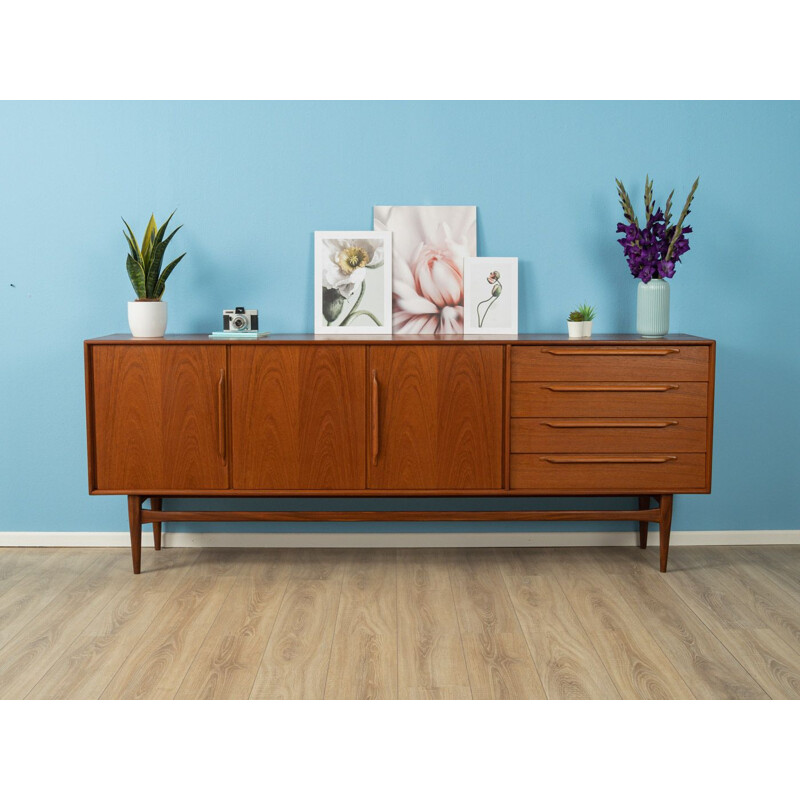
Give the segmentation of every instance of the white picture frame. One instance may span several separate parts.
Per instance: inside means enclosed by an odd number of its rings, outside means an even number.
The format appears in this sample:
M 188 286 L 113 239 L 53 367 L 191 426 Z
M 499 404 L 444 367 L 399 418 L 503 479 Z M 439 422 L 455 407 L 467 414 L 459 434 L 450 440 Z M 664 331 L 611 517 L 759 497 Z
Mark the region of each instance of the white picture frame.
M 501 335 L 518 335 L 518 307 L 519 299 L 518 276 L 518 257 L 466 257 L 463 262 L 464 282 L 464 334 Z
M 386 231 L 315 231 L 315 279 L 314 284 L 315 306 L 314 334 L 361 335 L 392 334 L 392 234 Z

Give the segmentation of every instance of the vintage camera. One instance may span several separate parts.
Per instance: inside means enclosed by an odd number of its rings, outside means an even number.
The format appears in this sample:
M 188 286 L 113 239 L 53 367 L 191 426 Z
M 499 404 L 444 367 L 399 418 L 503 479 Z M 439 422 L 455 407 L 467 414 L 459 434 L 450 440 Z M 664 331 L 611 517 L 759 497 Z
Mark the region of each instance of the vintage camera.
M 232 310 L 223 310 L 223 331 L 238 332 L 258 331 L 258 311 L 255 309 L 246 309 L 243 307 L 237 307 Z

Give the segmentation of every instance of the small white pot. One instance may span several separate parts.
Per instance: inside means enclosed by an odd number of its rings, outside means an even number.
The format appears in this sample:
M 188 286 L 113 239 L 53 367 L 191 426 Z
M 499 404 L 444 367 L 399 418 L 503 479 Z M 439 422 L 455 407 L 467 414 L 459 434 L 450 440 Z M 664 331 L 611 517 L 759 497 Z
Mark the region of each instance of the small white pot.
M 167 303 L 159 300 L 138 300 L 128 302 L 128 320 L 131 333 L 135 338 L 160 338 L 164 336 L 167 323 Z
M 590 338 L 592 334 L 592 321 L 582 321 L 582 338 Z
M 584 334 L 583 332 L 585 323 L 581 321 L 567 321 L 569 338 L 583 338 Z

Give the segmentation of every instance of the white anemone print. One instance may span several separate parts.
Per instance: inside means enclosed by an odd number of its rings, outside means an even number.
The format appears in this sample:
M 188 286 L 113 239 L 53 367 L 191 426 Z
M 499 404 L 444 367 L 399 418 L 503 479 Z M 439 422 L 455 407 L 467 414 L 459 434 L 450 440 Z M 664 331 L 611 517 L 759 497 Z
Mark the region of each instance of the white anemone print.
M 356 232 L 355 236 L 344 232 L 316 232 L 317 293 L 317 322 L 314 329 L 340 328 L 342 333 L 350 333 L 350 329 L 368 327 L 374 332 L 388 332 L 391 252 L 390 236 L 384 233 Z
M 463 260 L 476 254 L 476 206 L 375 206 L 374 211 L 374 228 L 393 232 L 393 332 L 405 334 L 462 334 L 464 326 Z

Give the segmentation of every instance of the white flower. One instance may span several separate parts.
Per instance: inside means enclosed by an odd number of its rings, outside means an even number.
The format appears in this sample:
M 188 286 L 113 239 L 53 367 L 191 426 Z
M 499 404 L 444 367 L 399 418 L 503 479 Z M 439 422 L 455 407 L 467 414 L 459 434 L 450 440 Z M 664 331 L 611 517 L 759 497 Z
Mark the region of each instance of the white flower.
M 336 290 L 343 298 L 348 299 L 361 288 L 366 276 L 366 269 L 375 268 L 383 264 L 383 240 L 353 239 L 349 240 L 327 239 L 324 241 L 328 258 L 323 267 L 322 279 L 324 288 Z

